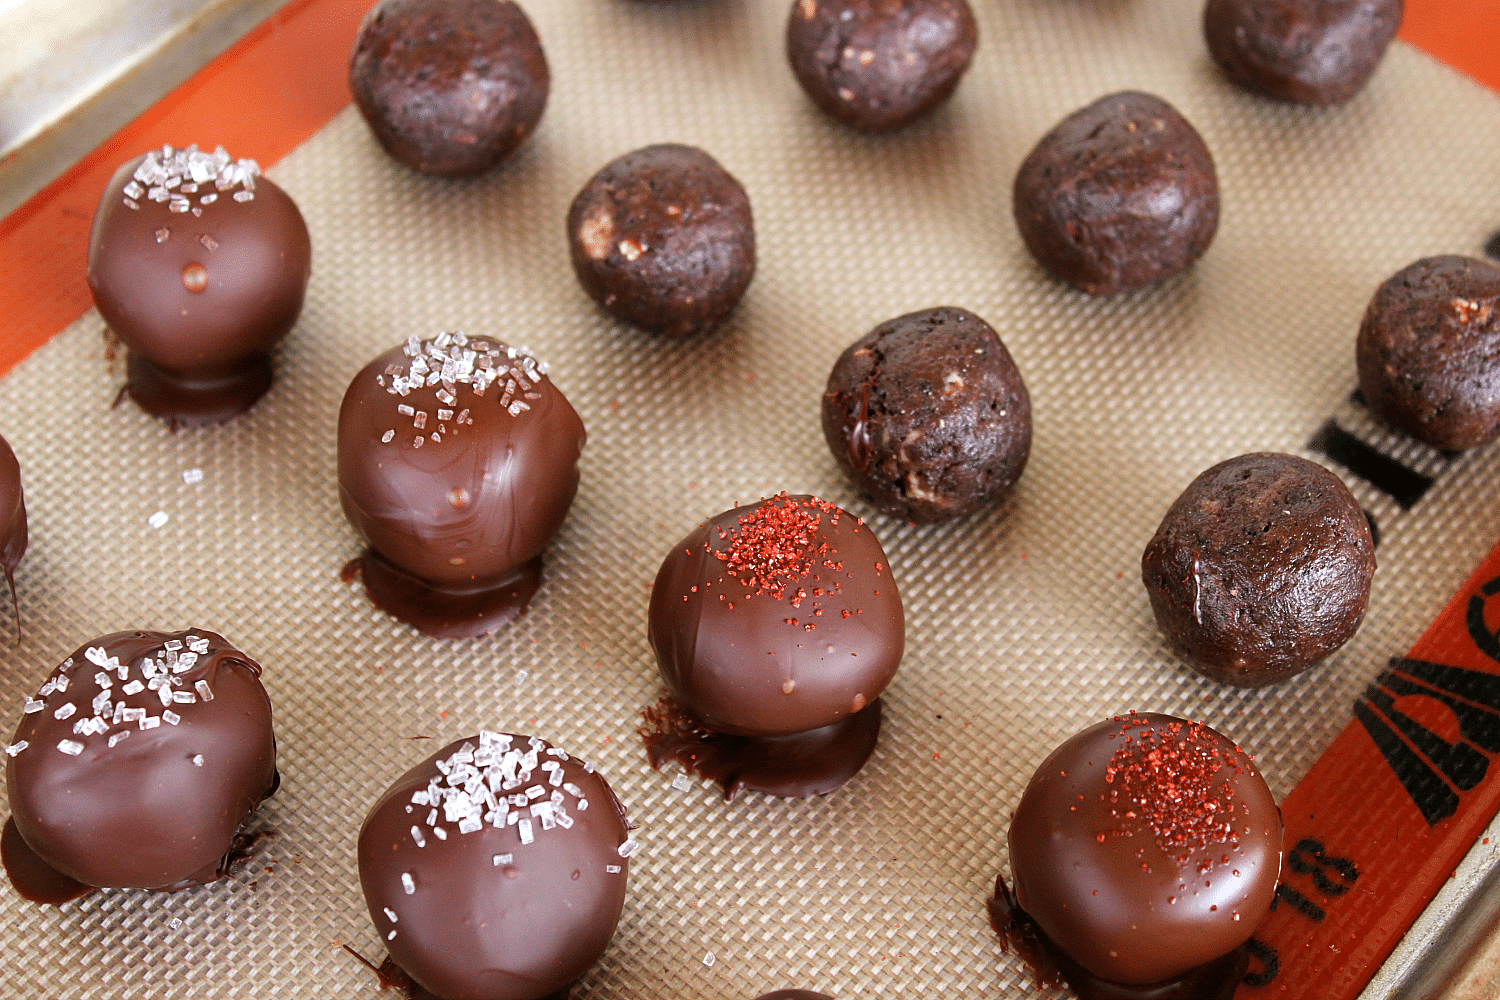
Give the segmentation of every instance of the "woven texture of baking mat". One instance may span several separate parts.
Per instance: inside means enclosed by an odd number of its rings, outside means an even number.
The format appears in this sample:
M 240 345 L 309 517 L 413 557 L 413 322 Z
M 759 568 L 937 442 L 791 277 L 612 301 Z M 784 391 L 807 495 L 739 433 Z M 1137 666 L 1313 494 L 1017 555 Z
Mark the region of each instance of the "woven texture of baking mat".
M 1007 816 L 1041 757 L 1075 730 L 1131 707 L 1203 718 L 1257 754 L 1278 798 L 1293 786 L 1347 718 L 1352 700 L 1390 656 L 1404 652 L 1497 538 L 1495 446 L 1445 459 L 1367 424 L 1352 403 L 1354 334 L 1373 288 L 1398 267 L 1432 252 L 1475 253 L 1500 217 L 1500 105 L 1495 96 L 1398 43 L 1366 91 L 1343 109 L 1274 106 L 1225 84 L 1205 55 L 1196 0 L 974 0 L 982 47 L 951 104 L 896 136 L 862 137 L 825 120 L 800 93 L 783 58 L 784 0 L 528 0 L 553 68 L 553 94 L 540 130 L 515 161 L 477 181 L 425 179 L 388 161 L 350 109 L 270 172 L 301 206 L 314 238 L 314 273 L 304 314 L 278 355 L 276 387 L 250 414 L 222 428 L 173 433 L 129 404 L 110 409 L 122 377 L 108 365 L 92 312 L 0 381 L 0 427 L 22 459 L 33 540 L 18 577 L 25 639 L 0 649 L 6 732 L 52 665 L 87 638 L 121 628 L 215 628 L 261 661 L 275 709 L 283 784 L 255 824 L 272 832 L 237 878 L 171 895 L 109 890 L 61 907 L 32 906 L 0 883 L 0 995 L 68 997 L 376 997 L 376 980 L 336 944 L 383 956 L 359 892 L 353 846 L 365 811 L 390 780 L 443 742 L 486 727 L 537 734 L 598 763 L 641 826 L 624 918 L 608 953 L 575 990 L 575 998 L 745 998 L 792 985 L 838 995 L 1043 995 L 989 930 L 982 903 L 1005 860 Z M 811 801 L 745 795 L 732 805 L 695 781 L 685 792 L 647 766 L 634 726 L 659 688 L 644 629 L 649 587 L 664 552 L 705 516 L 780 490 L 817 493 L 871 518 L 905 597 L 909 641 L 873 761 L 842 791 Z M 589 428 L 578 501 L 547 555 L 546 580 L 527 617 L 490 639 L 431 641 L 379 613 L 338 572 L 360 546 L 338 510 L 335 417 L 347 380 L 383 348 L 446 328 L 494 335 L 538 352 Z M 1411 512 L 1340 470 L 1383 529 L 1379 571 L 1363 631 L 1334 658 L 1286 685 L 1246 694 L 1199 679 L 1163 648 L 1139 580 L 1139 554 L 1169 502 L 1203 467 L 1247 450 L 1299 451 L 1330 416 L 1438 482 Z M 971 308 L 999 329 L 1032 392 L 1036 433 L 1030 468 L 1004 507 L 948 526 L 914 528 L 873 513 L 837 471 L 819 432 L 819 393 L 839 351 L 883 319 L 939 303 Z M 1216 242 L 1189 275 L 1127 298 L 1097 302 L 1046 279 L 1024 251 L 1010 218 L 1009 187 L 1020 158 L 1063 114 L 1124 87 L 1151 90 L 1172 102 L 1199 128 L 1218 162 L 1224 213 Z M 702 145 L 744 183 L 754 204 L 761 259 L 750 293 L 725 329 L 691 342 L 665 342 L 613 323 L 580 292 L 568 263 L 562 222 L 572 194 L 609 158 L 658 140 Z

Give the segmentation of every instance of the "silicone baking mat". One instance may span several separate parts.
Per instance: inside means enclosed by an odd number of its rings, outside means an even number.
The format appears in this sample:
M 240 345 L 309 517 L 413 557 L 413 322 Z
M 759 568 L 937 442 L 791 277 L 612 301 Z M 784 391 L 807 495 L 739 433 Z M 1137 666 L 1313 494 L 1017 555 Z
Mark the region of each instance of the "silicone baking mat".
M 58 908 L 31 906 L 0 885 L 3 995 L 185 997 L 378 995 L 375 978 L 337 945 L 383 956 L 359 893 L 353 846 L 364 812 L 390 780 L 442 743 L 485 727 L 535 733 L 597 763 L 641 826 L 624 917 L 610 949 L 573 996 L 745 998 L 792 985 L 838 995 L 1047 995 L 990 932 L 982 904 L 1005 860 L 1007 816 L 1040 758 L 1075 730 L 1131 707 L 1202 718 L 1255 752 L 1278 798 L 1285 797 L 1342 728 L 1359 693 L 1421 634 L 1497 539 L 1495 446 L 1446 457 L 1379 429 L 1353 401 L 1353 334 L 1374 286 L 1409 260 L 1441 251 L 1476 254 L 1500 217 L 1500 107 L 1494 94 L 1398 43 L 1365 93 L 1338 110 L 1275 106 L 1226 85 L 1205 55 L 1193 0 L 975 2 L 982 47 L 952 102 L 928 119 L 891 137 L 860 137 L 825 120 L 798 91 L 781 54 L 786 5 L 778 0 L 641 4 L 612 0 L 529 0 L 553 70 L 552 98 L 540 130 L 515 160 L 480 180 L 443 182 L 396 167 L 347 109 L 269 172 L 299 202 L 313 235 L 314 273 L 304 314 L 277 357 L 277 385 L 250 414 L 222 428 L 175 432 L 114 399 L 120 384 L 91 311 L 0 380 L 0 427 L 22 460 L 33 541 L 18 575 L 24 639 L 0 651 L 0 692 L 13 715 L 59 659 L 92 635 L 124 628 L 215 628 L 261 661 L 275 708 L 283 784 L 255 825 L 272 833 L 235 878 L 172 895 L 110 890 Z M 780 490 L 817 493 L 868 517 L 884 543 L 907 606 L 908 645 L 874 759 L 843 791 L 803 802 L 747 794 L 726 805 L 715 789 L 650 771 L 634 728 L 659 687 L 644 630 L 649 586 L 664 551 L 705 516 Z M 333 455 L 337 405 L 351 375 L 388 345 L 445 329 L 495 335 L 539 354 L 589 427 L 578 500 L 547 556 L 546 580 L 527 617 L 489 639 L 429 641 L 378 612 L 338 572 L 360 546 L 339 512 Z M 1170 500 L 1205 466 L 1248 450 L 1301 452 L 1330 421 L 1434 483 L 1411 507 L 1335 464 L 1381 527 L 1380 568 L 1363 630 L 1327 663 L 1278 688 L 1242 693 L 1197 678 L 1163 647 L 1138 578 L 1140 552 Z M 1015 495 L 998 509 L 949 526 L 915 528 L 875 514 L 837 472 L 818 429 L 819 393 L 837 353 L 884 318 L 939 303 L 967 307 L 996 326 L 1024 374 L 1036 413 L 1032 461 Z M 1057 119 L 1107 92 L 1144 88 L 1172 101 L 1200 130 L 1218 162 L 1224 214 L 1214 246 L 1189 275 L 1127 298 L 1099 302 L 1050 282 L 1027 257 L 1009 215 L 1009 187 L 1020 158 Z M 750 191 L 761 249 L 756 282 L 726 328 L 690 342 L 663 342 L 609 321 L 580 292 L 568 263 L 562 223 L 571 196 L 609 158 L 658 140 L 694 143 L 713 153 Z M 211 130 L 176 139 L 213 146 Z

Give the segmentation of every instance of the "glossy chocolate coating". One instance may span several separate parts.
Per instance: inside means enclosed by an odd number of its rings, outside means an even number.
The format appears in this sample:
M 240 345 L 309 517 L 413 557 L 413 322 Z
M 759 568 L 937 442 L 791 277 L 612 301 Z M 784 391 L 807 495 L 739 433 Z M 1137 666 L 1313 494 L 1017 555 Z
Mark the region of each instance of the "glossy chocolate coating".
M 9 801 L 17 832 L 41 863 L 84 886 L 173 890 L 218 879 L 238 831 L 278 783 L 270 701 L 259 679 L 260 666 L 216 633 L 195 629 L 178 633 L 121 632 L 99 637 L 79 648 L 51 676 L 38 695 L 39 710 L 24 713 L 12 746 L 28 744 L 6 760 Z M 157 688 L 144 686 L 162 677 L 171 678 L 166 688 L 176 699 L 164 706 Z M 167 655 L 195 658 L 185 669 L 175 673 Z M 17 889 L 27 894 L 10 862 L 13 852 L 7 851 L 7 868 Z M 145 673 L 145 659 L 164 665 L 155 679 Z M 123 679 L 108 657 L 127 670 Z M 169 655 L 167 643 L 181 644 Z
M 628 873 L 627 855 L 633 850 L 623 809 L 604 778 L 578 758 L 551 754 L 551 744 L 520 735 L 483 734 L 450 744 L 400 777 L 371 808 L 357 840 L 360 880 L 371 917 L 394 962 L 418 985 L 438 997 L 489 1000 L 537 1000 L 572 982 L 604 953 L 622 913 Z M 503 816 L 484 795 L 502 799 L 517 794 L 530 805 L 508 804 Z M 448 785 L 448 777 L 467 768 L 476 783 Z M 494 764 L 483 764 L 485 748 L 492 748 Z M 440 787 L 447 790 L 446 799 L 427 798 Z M 474 816 L 469 833 L 460 825 L 465 815 Z M 467 745 L 471 759 L 454 761 Z M 556 763 L 561 771 L 541 769 L 542 763 Z M 470 788 L 472 803 L 460 791 Z M 551 815 L 541 819 L 542 804 Z
M 1031 440 L 1031 406 L 1021 375 L 998 335 L 984 320 L 960 308 L 935 308 L 912 313 L 883 323 L 844 351 L 831 371 L 822 403 L 823 433 L 835 460 L 883 512 L 918 523 L 931 523 L 965 516 L 1000 502 L 1010 492 L 1027 464 Z
M 28 542 L 28 527 L 19 462 L 7 441 L 0 436 L 0 564 L 11 592 L 17 627 L 17 642 L 19 638 L 18 596 L 15 589 L 14 572 L 26 550 Z
M 1457 450 L 1476 446 L 1500 437 L 1500 266 L 1480 259 L 1447 255 L 1422 259 L 1402 269 L 1381 285 L 1367 308 L 1357 339 L 1356 359 L 1361 389 L 1369 408 L 1387 422 L 1435 448 Z
M 1205 39 L 1211 55 L 1231 81 L 1247 90 L 1278 100 L 1311 105 L 1331 105 L 1347 101 L 1366 84 L 1397 31 L 1403 17 L 1403 0 L 1207 0 L 1203 14 Z
M 756 244 L 750 203 L 744 188 L 718 162 L 699 148 L 666 143 L 637 150 L 610 162 L 590 180 L 573 200 L 566 225 L 574 271 L 587 294 L 611 315 L 649 331 L 671 337 L 685 337 L 710 330 L 725 320 L 742 298 L 755 272 Z
M 966 0 L 792 0 L 786 31 L 787 58 L 796 78 L 810 98 L 834 119 L 867 132 L 895 130 L 923 116 L 950 97 L 969 65 L 978 43 L 977 24 Z
M 127 389 L 148 413 L 186 425 L 221 422 L 253 404 L 270 385 L 269 351 L 292 328 L 300 312 L 310 274 L 311 254 L 308 230 L 293 200 L 248 161 L 217 160 L 192 148 L 178 151 L 156 151 L 122 165 L 106 186 L 92 224 L 86 280 L 105 324 L 130 348 Z M 136 179 L 158 167 L 178 179 L 158 183 Z M 214 180 L 192 181 L 191 169 Z M 150 192 L 158 187 L 165 201 L 152 200 Z
M 1335 651 L 1355 634 L 1363 620 L 1376 563 L 1369 523 L 1355 499 L 1337 477 L 1312 461 L 1289 455 L 1259 452 L 1225 461 L 1200 474 L 1171 506 L 1142 555 L 1142 577 L 1158 624 L 1171 646 L 1203 674 L 1222 683 L 1252 688 L 1286 680 Z
M 831 725 L 789 735 L 747 736 L 713 732 L 666 696 L 644 713 L 641 733 L 652 766 L 658 770 L 672 760 L 702 778 L 716 782 L 723 788 L 727 802 L 734 800 L 741 788 L 787 798 L 804 798 L 829 793 L 841 787 L 863 768 L 877 744 L 882 718 L 881 698 Z
M 1280 870 L 1281 822 L 1277 805 L 1252 760 L 1224 736 L 1207 727 L 1160 714 L 1133 714 L 1087 728 L 1061 745 L 1037 768 L 1014 813 L 1007 839 L 1017 902 L 1055 945 L 1086 970 L 1106 982 L 1134 986 L 1162 983 L 1231 952 L 1249 938 L 1270 906 Z
M 880 695 L 898 667 L 904 648 L 904 620 L 901 600 L 881 546 L 869 527 L 833 504 L 811 497 L 782 495 L 711 517 L 671 549 L 657 575 L 650 600 L 648 634 L 659 668 L 673 699 L 715 732 L 747 736 L 776 736 L 801 733 L 833 724 L 866 707 Z
M 534 131 L 545 109 L 551 80 L 540 40 L 522 8 L 509 0 L 382 0 L 369 11 L 361 25 L 350 60 L 349 81 L 355 102 L 379 143 L 393 159 L 413 169 L 442 176 L 466 176 L 489 170 L 517 150 Z
M 1013 186 L 1013 212 L 1019 231 L 1030 252 L 1049 274 L 1089 294 L 1108 296 L 1142 288 L 1184 271 L 1207 250 L 1219 222 L 1219 192 L 1212 156 L 1194 127 L 1162 98 L 1139 92 L 1122 92 L 1106 96 L 1065 118 L 1037 144 L 1021 165 Z
M 488 338 L 446 334 L 386 351 L 357 374 L 345 394 L 339 415 L 338 468 L 341 504 L 351 524 L 386 564 L 373 571 L 367 558 L 365 582 L 377 604 L 430 635 L 475 635 L 494 630 L 496 620 L 481 613 L 487 601 L 498 602 L 513 617 L 525 606 L 540 579 L 540 554 L 562 525 L 580 482 L 577 463 L 587 435 L 575 411 L 531 356 Z M 438 372 L 448 363 L 453 380 L 415 386 L 403 382 L 416 361 L 406 351 L 415 349 Z M 420 614 L 401 614 L 404 599 L 380 600 L 382 582 L 388 591 L 433 592 Z M 477 373 L 458 373 L 469 352 L 476 353 Z

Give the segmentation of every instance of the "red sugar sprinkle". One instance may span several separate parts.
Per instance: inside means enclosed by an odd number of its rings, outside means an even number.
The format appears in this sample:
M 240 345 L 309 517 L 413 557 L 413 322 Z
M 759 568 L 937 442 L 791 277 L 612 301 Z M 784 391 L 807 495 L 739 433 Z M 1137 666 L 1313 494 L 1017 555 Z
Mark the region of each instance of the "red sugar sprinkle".
M 730 542 L 725 550 L 714 552 L 715 557 L 726 564 L 726 572 L 750 589 L 753 595 L 768 594 L 778 600 L 783 598 L 789 585 L 808 575 L 818 566 L 837 570 L 843 565 L 833 560 L 835 552 L 826 541 L 815 542 L 815 536 L 823 515 L 827 513 L 829 526 L 836 526 L 843 511 L 834 504 L 817 498 L 792 498 L 783 492 L 738 517 L 739 528 L 720 529 L 720 538 Z M 795 609 L 807 596 L 805 589 L 799 587 L 790 602 Z
M 1238 844 L 1238 836 L 1231 824 L 1234 801 L 1232 781 L 1219 775 L 1224 767 L 1237 772 L 1243 755 L 1199 723 L 1175 722 L 1160 726 L 1135 717 L 1119 719 L 1125 740 L 1115 750 L 1105 770 L 1105 780 L 1111 787 L 1107 796 L 1116 818 L 1139 819 L 1151 833 L 1160 849 L 1183 863 L 1189 854 L 1216 844 Z

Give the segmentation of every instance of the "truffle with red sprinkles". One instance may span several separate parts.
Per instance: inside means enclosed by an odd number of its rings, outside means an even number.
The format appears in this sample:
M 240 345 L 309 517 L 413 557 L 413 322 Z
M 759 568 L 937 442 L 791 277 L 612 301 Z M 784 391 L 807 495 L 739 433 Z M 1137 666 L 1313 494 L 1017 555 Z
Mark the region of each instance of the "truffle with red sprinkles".
M 476 737 L 451 743 L 397 779 L 370 810 L 357 840 L 360 879 L 369 912 L 395 966 L 433 997 L 527 1000 L 566 995 L 567 987 L 604 954 L 622 913 L 630 861 L 639 846 L 630 836 L 624 808 L 593 766 L 536 737 L 481 731 Z
M 370 549 L 346 568 L 347 578 L 361 572 L 366 590 L 375 605 L 426 634 L 454 639 L 485 634 L 523 613 L 541 581 L 541 553 L 563 523 L 579 484 L 578 461 L 587 436 L 580 418 L 531 352 L 489 338 L 446 332 L 427 339 L 414 337 L 374 359 L 351 382 L 339 411 L 338 468 L 341 506 Z
M 18 643 L 20 629 L 17 593 L 15 587 L 14 572 L 26 550 L 28 542 L 28 527 L 19 462 L 7 441 L 0 435 L 0 567 L 4 572 L 11 593 L 16 620 Z
M 300 314 L 312 267 L 308 229 L 295 203 L 282 189 L 264 177 L 254 159 L 233 159 L 221 146 L 212 153 L 166 146 L 120 166 L 106 187 L 92 223 L 86 280 L 102 319 L 128 348 L 126 390 L 144 410 L 177 426 L 220 423 L 251 407 L 269 388 L 273 379 L 269 351 L 289 332 Z
M 668 552 L 655 579 L 649 610 L 648 635 L 670 698 L 647 713 L 645 734 L 654 766 L 672 759 L 722 784 L 731 798 L 740 787 L 796 798 L 831 791 L 857 772 L 871 753 L 879 727 L 879 696 L 894 675 L 904 650 L 904 618 L 900 596 L 881 546 L 869 526 L 832 503 L 810 496 L 783 495 L 725 512 L 702 524 Z
M 259 678 L 261 667 L 217 633 L 196 629 L 173 633 L 138 631 L 106 634 L 77 649 L 24 704 L 22 721 L 7 752 L 6 775 L 11 811 L 0 846 L 6 871 L 18 893 L 37 902 L 61 903 L 97 887 L 131 887 L 167 891 L 213 881 L 224 873 L 235 838 L 259 805 L 279 786 L 270 702 Z
M 1008 836 L 1014 895 L 999 881 L 991 918 L 1010 941 L 1029 937 L 1083 996 L 1089 982 L 1139 987 L 1204 976 L 1196 970 L 1213 963 L 1238 964 L 1237 953 L 1271 905 L 1280 869 L 1282 831 L 1279 810 L 1253 759 L 1228 739 L 1207 726 L 1165 715 L 1133 713 L 1092 726 L 1063 743 L 1037 768 L 1014 813 Z M 1238 983 L 1232 969 L 1206 977 Z

